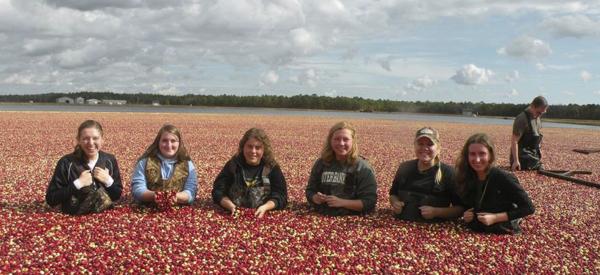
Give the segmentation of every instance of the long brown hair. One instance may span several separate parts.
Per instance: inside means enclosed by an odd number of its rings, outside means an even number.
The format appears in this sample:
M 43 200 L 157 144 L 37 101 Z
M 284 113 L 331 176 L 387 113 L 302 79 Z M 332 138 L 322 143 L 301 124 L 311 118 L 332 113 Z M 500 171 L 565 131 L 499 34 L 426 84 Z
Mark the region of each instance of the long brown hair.
M 153 142 L 146 150 L 141 156 L 138 161 L 148 157 L 155 156 L 160 152 L 159 145 L 161 137 L 165 133 L 169 133 L 174 135 L 178 138 L 179 142 L 179 146 L 175 156 L 178 161 L 187 161 L 191 159 L 185 146 L 183 141 L 181 132 L 178 128 L 170 124 L 166 124 L 161 127 L 156 136 Z
M 252 138 L 254 138 L 262 143 L 264 152 L 263 153 L 262 160 L 268 165 L 274 168 L 277 164 L 272 148 L 270 140 L 264 130 L 259 128 L 251 128 L 246 131 L 239 143 L 238 150 L 234 157 L 241 156 L 243 157 L 243 150 L 246 142 Z
M 94 120 L 87 120 L 83 122 L 82 122 L 78 128 L 77 133 L 77 144 L 74 149 L 73 155 L 77 158 L 81 160 L 85 160 L 86 158 L 85 154 L 83 150 L 79 144 L 79 140 L 81 136 L 81 134 L 83 130 L 88 128 L 92 128 L 96 129 L 99 133 L 102 138 L 103 136 L 103 129 L 100 123 Z
M 341 121 L 332 126 L 330 129 L 323 148 L 321 152 L 321 158 L 325 163 L 329 164 L 336 159 L 335 153 L 331 145 L 331 140 L 335 132 L 339 130 L 346 129 L 351 132 L 352 142 L 352 147 L 349 153 L 349 155 L 344 162 L 344 164 L 354 165 L 358 162 L 359 156 L 358 143 L 355 126 L 346 121 Z
M 482 144 L 488 149 L 490 156 L 486 173 L 488 172 L 490 168 L 494 166 L 495 158 L 495 152 L 494 145 L 492 141 L 488 135 L 484 133 L 477 133 L 468 138 L 463 147 L 461 153 L 458 157 L 456 161 L 456 183 L 459 193 L 464 194 L 466 190 L 467 182 L 478 177 L 475 172 L 472 168 L 469 163 L 469 146 L 472 144 Z

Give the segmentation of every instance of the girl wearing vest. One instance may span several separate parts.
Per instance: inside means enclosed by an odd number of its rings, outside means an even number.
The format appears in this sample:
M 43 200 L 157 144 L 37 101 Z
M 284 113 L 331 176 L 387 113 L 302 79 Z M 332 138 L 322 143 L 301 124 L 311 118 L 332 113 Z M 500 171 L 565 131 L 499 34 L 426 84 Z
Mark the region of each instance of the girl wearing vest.
M 511 173 L 500 169 L 494 166 L 495 156 L 495 150 L 492 142 L 486 134 L 475 134 L 467 140 L 457 160 L 456 182 L 458 190 L 469 209 L 463 213 L 463 219 L 472 230 L 495 233 L 520 233 L 520 219 L 534 213 L 534 207 L 528 195 L 521 186 L 517 178 Z
M 440 153 L 441 147 L 438 133 L 434 128 L 427 127 L 417 130 L 414 143 L 416 159 L 404 162 L 399 166 L 389 193 L 392 209 L 397 218 L 412 221 L 440 221 L 460 217 L 464 211 L 461 201 L 455 191 L 453 180 L 453 168 L 440 161 Z
M 347 122 L 339 122 L 331 128 L 327 137 L 319 159 L 313 165 L 305 192 L 308 203 L 320 213 L 330 215 L 367 214 L 375 209 L 377 198 L 377 185 L 373 170 L 367 161 L 359 156 L 355 127 Z
M 174 193 L 174 198 L 169 198 L 168 204 L 190 204 L 194 201 L 197 190 L 197 175 L 196 170 L 182 139 L 181 131 L 173 125 L 166 124 L 159 131 L 153 142 L 146 150 L 138 160 L 133 173 L 131 183 L 131 188 L 134 199 L 138 202 L 146 203 L 159 202 L 164 194 Z
M 103 128 L 96 120 L 86 120 L 79 127 L 77 133 L 77 144 L 73 153 L 63 156 L 58 162 L 53 175 L 49 183 L 46 194 L 46 203 L 52 207 L 60 205 L 63 212 L 70 214 L 83 214 L 100 212 L 112 206 L 113 202 L 120 198 L 122 190 L 120 171 L 114 156 L 101 150 L 103 142 Z
M 246 131 L 239 143 L 237 152 L 225 165 L 213 183 L 212 197 L 214 202 L 234 214 L 237 207 L 250 208 L 256 208 L 255 217 L 262 218 L 269 210 L 286 208 L 287 202 L 287 185 L 283 174 L 273 154 L 270 141 L 264 130 L 256 128 L 252 128 Z

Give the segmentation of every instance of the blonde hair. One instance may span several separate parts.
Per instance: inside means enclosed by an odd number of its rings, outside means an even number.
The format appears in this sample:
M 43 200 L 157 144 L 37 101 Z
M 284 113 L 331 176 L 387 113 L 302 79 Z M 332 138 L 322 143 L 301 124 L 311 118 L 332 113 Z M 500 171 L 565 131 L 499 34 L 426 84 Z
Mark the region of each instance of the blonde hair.
M 321 154 L 321 158 L 324 162 L 328 164 L 332 162 L 336 159 L 336 156 L 331 145 L 331 140 L 333 136 L 336 131 L 346 129 L 350 131 L 352 139 L 352 147 L 350 150 L 348 157 L 344 160 L 344 164 L 354 165 L 358 162 L 359 156 L 357 141 L 356 130 L 353 125 L 346 121 L 342 121 L 333 125 L 330 129 L 323 148 Z

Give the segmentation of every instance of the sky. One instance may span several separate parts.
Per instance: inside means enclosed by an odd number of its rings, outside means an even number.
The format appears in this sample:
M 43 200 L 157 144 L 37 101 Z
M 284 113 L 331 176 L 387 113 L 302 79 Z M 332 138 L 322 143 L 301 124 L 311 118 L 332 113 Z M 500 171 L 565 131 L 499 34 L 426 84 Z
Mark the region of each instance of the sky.
M 379 0 L 274 0 L 270 1 L 250 0 L 146 0 L 34 0 L 18 1 L 0 0 L 0 94 L 28 94 L 53 92 L 108 91 L 123 93 L 155 93 L 167 95 L 199 94 L 274 95 L 310 94 L 413 101 L 430 101 L 528 103 L 537 95 L 544 95 L 551 104 L 600 104 L 600 1 L 532 0 L 413 0 L 409 1 Z

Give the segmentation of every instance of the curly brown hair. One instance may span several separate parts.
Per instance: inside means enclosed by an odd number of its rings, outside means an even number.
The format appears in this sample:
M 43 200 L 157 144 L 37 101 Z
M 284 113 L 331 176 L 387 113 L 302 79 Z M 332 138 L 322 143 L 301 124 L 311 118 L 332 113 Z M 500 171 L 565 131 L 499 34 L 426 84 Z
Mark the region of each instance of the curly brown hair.
M 252 138 L 254 138 L 262 143 L 264 152 L 263 153 L 262 160 L 271 167 L 275 167 L 277 164 L 274 154 L 272 150 L 271 142 L 266 133 L 263 129 L 257 128 L 251 128 L 245 132 L 239 143 L 237 152 L 233 157 L 243 156 L 243 150 L 246 142 Z

